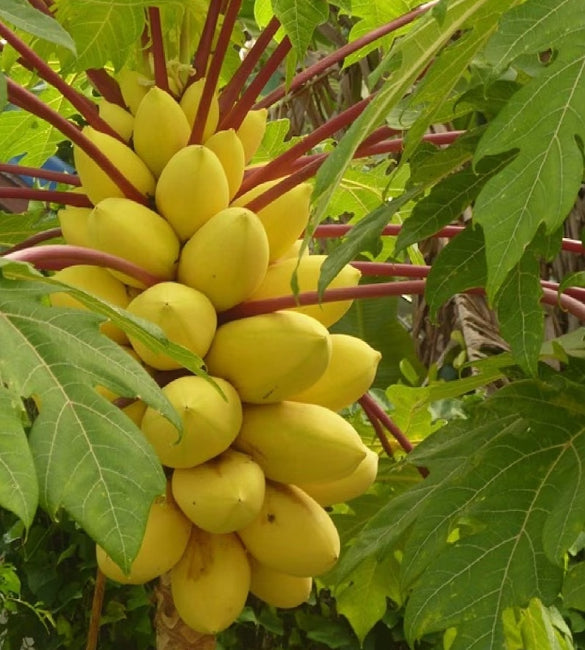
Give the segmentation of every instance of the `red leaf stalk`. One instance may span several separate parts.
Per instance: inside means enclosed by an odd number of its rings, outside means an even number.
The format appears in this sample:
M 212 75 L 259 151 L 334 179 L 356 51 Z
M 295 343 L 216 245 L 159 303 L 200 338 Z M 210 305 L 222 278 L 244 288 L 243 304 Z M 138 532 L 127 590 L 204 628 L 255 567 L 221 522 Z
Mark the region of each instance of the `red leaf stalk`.
M 52 181 L 75 186 L 80 186 L 80 180 L 78 176 L 71 174 L 46 169 L 31 167 L 8 163 L 0 163 L 0 172 L 21 176 L 28 176 Z
M 61 228 L 52 228 L 35 234 L 21 241 L 3 252 L 3 255 L 7 255 L 20 250 L 31 247 L 48 240 L 60 237 L 62 234 Z
M 123 98 L 119 83 L 103 69 L 89 69 L 85 71 L 87 76 L 92 85 L 100 94 L 105 100 L 126 109 L 126 104 Z
M 369 403 L 365 403 L 361 397 L 358 401 L 374 429 L 375 432 L 384 450 L 388 456 L 393 457 L 393 449 L 384 431 L 380 421 L 369 407 Z
M 248 86 L 243 94 L 230 111 L 223 119 L 219 126 L 220 129 L 239 128 L 247 113 L 253 106 L 255 101 L 274 73 L 285 58 L 292 47 L 289 38 L 285 37 L 272 53 L 267 62 L 258 73 Z
M 543 293 L 542 302 L 549 305 L 559 308 L 570 313 L 582 322 L 585 322 L 585 304 L 567 293 L 563 293 L 559 295 L 557 291 L 549 288 L 543 287 Z
M 367 393 L 358 400 L 362 407 L 367 411 L 367 410 L 385 426 L 404 450 L 408 453 L 413 450 L 413 445 L 387 414 L 371 396 Z
M 101 150 L 93 143 L 75 126 L 40 100 L 32 93 L 10 79 L 6 78 L 9 100 L 16 105 L 34 114 L 48 122 L 88 154 L 112 180 L 120 189 L 126 197 L 142 204 L 146 205 L 148 202 L 146 197 L 138 191 Z
M 334 64 L 339 62 L 352 53 L 380 38 L 408 24 L 439 3 L 435 0 L 424 4 L 400 17 L 370 32 L 364 36 L 338 49 L 318 62 L 297 75 L 293 79 L 287 90 L 293 92 L 313 77 L 321 73 Z M 286 93 L 286 87 L 284 83 L 274 91 L 270 93 L 257 103 L 253 108 L 269 107 L 284 97 Z
M 89 248 L 69 245 L 61 245 L 57 244 L 29 248 L 3 255 L 5 259 L 28 262 L 34 264 L 37 268 L 45 270 L 59 270 L 73 265 L 84 264 L 89 264 L 113 269 L 133 277 L 147 286 L 151 286 L 163 280 L 154 276 L 126 259 L 100 251 Z
M 254 186 L 290 173 L 292 164 L 315 146 L 341 129 L 352 123 L 364 110 L 373 97 L 368 97 L 358 102 L 321 125 L 311 133 L 307 135 L 289 149 L 275 158 L 266 165 L 254 171 L 244 179 L 237 196 L 246 192 Z
M 68 84 L 40 57 L 9 28 L 4 23 L 0 22 L 0 36 L 14 48 L 32 68 L 36 69 L 40 77 L 59 91 L 72 105 L 88 123 L 97 129 L 105 132 L 120 140 L 120 136 L 99 117 L 96 105 Z
M 262 31 L 245 57 L 241 64 L 222 91 L 219 97 L 219 104 L 221 121 L 237 99 L 242 90 L 245 86 L 249 77 L 277 31 L 280 25 L 277 18 L 273 17 L 267 25 Z
M 219 34 L 214 52 L 207 74 L 189 142 L 189 144 L 201 144 L 205 125 L 209 111 L 210 106 L 219 78 L 223 61 L 230 42 L 232 31 L 238 15 L 242 0 L 229 0 L 228 8 Z
M 366 277 L 379 277 L 383 276 L 396 277 L 425 278 L 429 272 L 431 266 L 393 263 L 382 263 L 363 261 L 352 261 L 351 265 L 361 271 L 362 275 Z
M 203 29 L 193 61 L 193 66 L 195 70 L 195 74 L 188 80 L 187 85 L 196 81 L 204 77 L 208 66 L 208 61 L 212 49 L 212 45 L 216 28 L 222 5 L 222 0 L 211 0 L 206 17 Z
M 160 11 L 158 7 L 149 7 L 147 11 L 148 15 L 151 41 L 151 51 L 153 56 L 154 74 L 155 85 L 168 93 L 170 92 L 169 87 L 165 54 L 161 23 Z
M 86 195 L 73 192 L 65 192 L 24 187 L 0 187 L 0 198 L 11 198 L 42 201 L 74 206 L 77 207 L 94 207 Z

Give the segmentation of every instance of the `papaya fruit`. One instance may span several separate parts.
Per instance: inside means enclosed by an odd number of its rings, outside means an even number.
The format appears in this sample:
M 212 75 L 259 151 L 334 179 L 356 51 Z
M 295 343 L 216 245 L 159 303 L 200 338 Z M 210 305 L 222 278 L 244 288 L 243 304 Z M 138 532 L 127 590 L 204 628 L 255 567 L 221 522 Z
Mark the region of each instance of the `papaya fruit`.
M 257 151 L 263 139 L 265 133 L 268 113 L 267 109 L 263 108 L 256 110 L 252 110 L 247 113 L 243 121 L 237 130 L 237 135 L 242 143 L 245 156 L 245 164 L 248 164 Z
M 300 292 L 317 290 L 321 267 L 326 259 L 327 255 L 308 255 L 298 259 L 293 257 L 278 261 L 270 265 L 263 280 L 255 291 L 249 296 L 249 300 L 261 300 L 279 296 L 292 295 L 291 282 L 293 273 L 297 270 L 297 279 Z M 320 304 L 296 307 L 290 309 L 310 315 L 322 323 L 325 327 L 329 327 L 339 320 L 348 310 L 352 304 L 352 299 L 333 302 L 325 302 Z M 361 275 L 360 271 L 347 263 L 330 284 L 328 288 L 352 287 L 358 285 Z
M 124 142 L 128 143 L 132 137 L 134 122 L 134 115 L 117 104 L 112 103 L 102 98 L 98 105 L 98 112 L 100 117 L 107 124 L 121 137 Z
M 84 290 L 116 306 L 124 309 L 128 306 L 130 299 L 127 293 L 125 285 L 113 276 L 106 268 L 90 265 L 73 265 L 56 272 L 52 278 L 71 286 Z M 88 309 L 71 295 L 64 292 L 56 292 L 49 295 L 51 304 L 55 306 L 70 307 L 81 309 Z M 122 345 L 128 343 L 128 339 L 124 331 L 109 321 L 105 321 L 100 326 L 101 332 L 116 342 Z
M 163 465 L 175 468 L 188 468 L 201 464 L 225 451 L 237 436 L 242 422 L 242 406 L 236 390 L 227 382 L 220 378 L 213 377 L 214 385 L 204 378 L 188 375 L 171 381 L 162 390 L 182 419 L 183 430 L 182 434 L 156 410 L 150 407 L 146 410 L 141 423 L 141 430 L 153 447 Z
M 234 129 L 229 129 L 216 132 L 204 142 L 205 146 L 213 151 L 219 159 L 225 172 L 228 183 L 229 191 L 229 199 L 232 199 L 241 185 L 243 179 L 245 166 L 245 157 L 242 144 Z
M 184 113 L 174 98 L 167 92 L 153 85 L 145 95 L 138 106 L 134 120 L 133 137 L 134 150 L 146 164 L 155 177 L 159 177 L 163 169 L 174 154 L 187 145 L 191 131 L 190 127 Z
M 118 256 L 132 262 L 162 280 L 170 280 L 175 276 L 180 244 L 171 226 L 155 212 L 140 204 L 125 198 L 108 198 L 99 202 L 92 211 L 88 220 L 88 235 L 92 248 Z M 132 287 L 144 288 L 144 284 L 135 278 L 114 270 L 113 275 Z
M 204 223 L 217 213 L 227 207 L 229 202 L 229 191 L 227 178 L 221 163 L 213 151 L 201 145 L 189 145 L 178 151 L 169 161 L 160 174 L 155 191 L 155 199 L 158 211 L 166 218 L 182 241 L 189 239 Z
M 351 474 L 366 455 L 366 449 L 360 437 L 351 424 L 335 412 L 317 405 L 284 401 L 278 403 L 261 405 L 247 404 L 243 405 L 243 420 L 240 432 L 233 444 L 236 449 L 251 456 L 260 466 L 267 478 L 283 483 L 297 484 L 338 479 Z
M 180 100 L 180 105 L 187 119 L 191 129 L 193 128 L 205 83 L 205 78 L 201 78 L 188 86 L 184 92 Z M 203 133 L 202 141 L 205 142 L 216 130 L 219 120 L 219 107 L 217 95 L 214 92 L 209 108 Z
M 116 76 L 121 92 L 123 99 L 129 110 L 134 116 L 141 101 L 148 91 L 153 85 L 153 80 L 134 70 L 124 67 L 118 72 Z
M 101 546 L 96 545 L 96 557 L 99 568 L 107 577 L 117 582 L 125 584 L 144 584 L 170 570 L 181 558 L 187 546 L 190 535 L 192 524 L 173 502 L 162 497 L 155 500 L 151 506 L 143 539 L 137 555 L 132 563 L 129 574 L 125 574 L 122 570 L 107 554 Z
M 316 382 L 327 367 L 330 356 L 330 337 L 328 331 L 317 321 L 306 315 L 293 312 L 278 311 L 224 323 L 218 329 L 205 360 L 210 373 L 224 378 L 234 386 L 244 402 L 265 404 L 283 400 Z
M 300 488 L 322 506 L 328 506 L 349 501 L 365 493 L 375 480 L 377 475 L 379 457 L 377 453 L 366 447 L 366 456 L 351 474 L 336 480 L 311 483 L 303 483 L 297 484 Z
M 270 262 L 274 261 L 281 257 L 295 242 L 300 236 L 308 222 L 310 214 L 310 199 L 313 187 L 308 183 L 302 183 L 284 193 L 257 212 L 266 230 L 270 249 Z M 250 202 L 278 183 L 280 180 L 272 180 L 258 185 L 235 199 L 231 205 L 247 207 Z
M 101 132 L 89 126 L 82 128 L 82 133 L 101 150 L 139 192 L 146 196 L 152 196 L 155 191 L 155 180 L 151 172 L 139 156 L 128 146 L 113 136 Z M 124 197 L 123 192 L 104 170 L 83 150 L 74 143 L 73 148 L 74 163 L 84 189 L 91 202 L 95 204 L 106 198 L 115 197 Z
M 159 326 L 170 341 L 183 346 L 202 358 L 208 351 L 216 330 L 217 318 L 214 306 L 204 294 L 183 284 L 175 282 L 162 282 L 149 287 L 129 302 L 127 309 L 130 313 L 143 318 Z M 163 353 L 154 351 L 132 335 L 129 340 L 140 358 L 148 365 L 159 370 L 170 370 L 180 368 L 182 364 Z
M 381 354 L 360 338 L 344 334 L 331 334 L 332 351 L 330 361 L 326 370 L 317 382 L 298 394 L 291 397 L 292 401 L 317 404 L 336 411 L 351 405 L 367 392 L 374 380 L 379 362 L 381 358 Z
M 296 486 L 277 483 L 267 481 L 265 497 L 261 511 L 255 520 L 237 533 L 250 555 L 263 565 L 280 572 L 304 578 L 318 576 L 328 571 L 335 565 L 340 553 L 340 541 L 336 527 L 324 509 Z
M 89 217 L 93 208 L 89 208 L 70 206 L 66 206 L 58 210 L 58 218 L 64 240 L 67 244 L 82 247 L 91 248 L 91 244 L 88 231 L 88 223 Z
M 201 529 L 217 534 L 233 532 L 248 524 L 257 516 L 263 502 L 265 487 L 265 477 L 260 467 L 248 456 L 230 448 L 221 454 L 195 467 L 174 470 L 172 477 L 172 490 L 175 501 L 189 519 Z
M 251 577 L 250 592 L 265 603 L 278 608 L 295 608 L 308 600 L 312 587 L 312 577 L 306 577 L 292 576 L 263 565 L 250 555 L 249 560 L 251 568 Z
M 177 612 L 186 625 L 201 634 L 214 635 L 229 627 L 237 618 L 245 606 L 250 584 L 250 569 L 245 551 L 238 537 L 233 533 L 218 535 L 209 533 L 194 527 L 188 545 L 182 558 L 171 570 L 171 593 Z
M 269 250 L 266 234 L 261 222 L 255 214 L 245 208 L 226 208 L 215 215 L 196 231 L 183 247 L 180 256 L 177 275 L 179 281 L 204 293 L 214 305 L 217 311 L 223 311 L 245 300 L 261 282 L 267 270 Z

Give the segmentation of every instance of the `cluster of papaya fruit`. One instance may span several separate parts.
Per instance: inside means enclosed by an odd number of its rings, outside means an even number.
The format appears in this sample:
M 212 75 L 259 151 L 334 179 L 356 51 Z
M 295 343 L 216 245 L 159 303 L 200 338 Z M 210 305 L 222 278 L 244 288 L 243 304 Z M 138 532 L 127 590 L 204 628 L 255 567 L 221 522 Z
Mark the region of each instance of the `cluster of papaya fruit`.
M 106 252 L 135 263 L 159 280 L 149 285 L 119 271 L 88 265 L 71 266 L 55 273 L 62 282 L 85 289 L 160 326 L 168 338 L 204 359 L 210 378 L 188 374 L 174 377 L 162 389 L 184 422 L 182 434 L 157 411 L 138 401 L 124 408 L 153 446 L 169 478 L 167 494 L 152 505 L 142 545 L 128 575 L 97 547 L 98 565 L 107 576 L 122 583 L 144 583 L 170 571 L 172 595 L 180 617 L 199 633 L 214 634 L 230 625 L 241 612 L 249 592 L 277 607 L 294 607 L 308 599 L 313 578 L 331 569 L 341 551 L 338 533 L 324 506 L 347 501 L 366 491 L 376 477 L 378 457 L 338 411 L 356 401 L 372 384 L 381 355 L 360 339 L 327 330 L 351 307 L 347 300 L 265 313 L 224 322 L 218 315 L 243 302 L 291 294 L 290 280 L 299 258 L 297 242 L 309 219 L 311 186 L 303 182 L 255 213 L 245 206 L 268 187 L 266 182 L 238 196 L 247 166 L 264 137 L 266 111 L 251 111 L 239 129 L 218 130 L 218 103 L 214 96 L 202 135 L 203 144 L 188 144 L 205 80 L 189 85 L 180 100 L 156 86 L 140 85 L 132 76 L 121 84 L 129 110 L 103 102 L 100 113 L 120 138 L 86 127 L 84 132 L 144 196 L 152 198 L 151 207 L 127 198 L 97 163 L 81 149 L 73 147 L 82 190 L 90 199 L 94 208 L 65 207 L 58 213 L 65 242 Z M 153 371 L 179 370 L 176 360 L 149 348 L 106 321 L 102 330 Z M 315 291 L 323 256 L 307 254 L 299 259 L 299 289 Z M 355 286 L 361 273 L 349 265 L 337 277 L 333 286 Z M 54 304 L 75 305 L 68 295 L 53 294 Z

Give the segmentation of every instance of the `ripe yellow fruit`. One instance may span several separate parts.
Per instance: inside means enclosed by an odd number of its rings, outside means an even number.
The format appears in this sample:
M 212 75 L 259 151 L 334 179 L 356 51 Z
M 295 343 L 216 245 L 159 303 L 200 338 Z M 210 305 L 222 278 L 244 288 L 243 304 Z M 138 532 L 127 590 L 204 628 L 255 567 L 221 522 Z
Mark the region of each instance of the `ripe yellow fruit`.
M 209 138 L 205 142 L 205 146 L 213 151 L 219 159 L 224 169 L 227 178 L 229 189 L 229 198 L 232 199 L 241 185 L 244 176 L 245 158 L 243 146 L 234 129 L 229 129 L 216 132 Z
M 172 381 L 163 388 L 163 392 L 181 417 L 183 428 L 182 434 L 165 418 L 153 408 L 148 407 L 141 423 L 141 430 L 152 445 L 162 463 L 170 467 L 189 468 L 205 462 L 225 451 L 236 438 L 242 422 L 242 407 L 238 394 L 229 383 L 220 378 L 211 377 L 223 394 L 205 378 L 194 376 L 185 376 Z
M 113 276 L 106 268 L 90 265 L 74 265 L 56 272 L 53 276 L 54 279 L 73 287 L 79 288 L 123 309 L 128 306 L 130 299 L 127 293 L 125 285 Z M 50 293 L 50 301 L 53 306 L 70 307 L 81 309 L 88 308 L 71 295 L 64 292 Z M 105 321 L 99 326 L 102 333 L 121 345 L 129 342 L 126 333 L 109 321 Z
M 268 111 L 264 108 L 256 110 L 252 110 L 248 112 L 237 131 L 237 135 L 242 142 L 245 155 L 245 163 L 248 164 L 253 157 L 261 143 L 265 133 Z
M 130 573 L 126 575 L 119 566 L 109 557 L 102 547 L 96 545 L 96 555 L 99 568 L 108 578 L 124 584 L 143 584 L 157 577 L 170 570 L 181 558 L 189 540 L 192 524 L 175 504 L 162 497 L 154 501 L 150 510 L 144 536 L 138 553 L 131 566 Z
M 250 555 L 249 560 L 251 567 L 251 581 L 250 590 L 255 596 L 271 606 L 281 608 L 295 608 L 308 600 L 312 587 L 312 577 L 306 577 L 292 576 L 263 565 Z
M 146 196 L 153 195 L 155 191 L 155 179 L 146 165 L 138 155 L 129 147 L 114 137 L 101 132 L 91 127 L 87 126 L 82 129 L 82 133 L 106 155 L 109 159 L 141 194 Z M 123 192 L 103 169 L 84 151 L 74 143 L 73 152 L 75 167 L 85 190 L 92 203 L 96 204 L 102 200 L 111 197 L 124 197 Z
M 88 231 L 88 223 L 89 217 L 93 208 L 87 208 L 70 206 L 66 206 L 58 211 L 58 217 L 63 237 L 66 243 L 70 245 L 85 247 L 91 247 Z
M 133 115 L 135 114 L 142 99 L 153 84 L 153 80 L 136 71 L 126 68 L 122 68 L 116 76 L 124 101 Z
M 236 619 L 244 607 L 248 594 L 250 583 L 250 569 L 245 551 L 238 537 L 234 534 L 215 535 L 198 529 L 194 526 L 191 537 L 183 557 L 171 572 L 171 589 L 173 601 L 180 617 L 188 626 L 200 633 L 214 635 L 230 626 Z
M 202 358 L 208 351 L 216 330 L 217 320 L 216 312 L 210 300 L 202 293 L 185 285 L 175 282 L 161 282 L 150 287 L 131 300 L 127 308 L 130 313 L 143 318 L 159 326 L 170 341 L 183 346 Z M 159 370 L 168 370 L 180 368 L 181 364 L 164 353 L 156 352 L 131 335 L 128 339 L 140 358 L 147 364 Z
M 171 158 L 161 173 L 156 187 L 155 198 L 158 210 L 166 218 L 182 241 L 189 239 L 197 229 L 217 213 L 227 207 L 229 202 L 228 182 L 221 163 L 213 151 L 201 145 L 191 145 L 181 149 Z
M 297 259 L 300 255 L 301 247 L 302 249 L 303 239 L 298 239 L 288 248 L 278 260 L 275 260 L 275 264 L 286 259 L 293 258 Z M 306 247 L 302 254 L 303 257 L 310 255 L 310 251 L 308 247 Z
M 317 321 L 306 315 L 293 312 L 278 311 L 225 323 L 218 328 L 211 347 L 205 361 L 210 373 L 227 379 L 237 390 L 243 401 L 262 404 L 281 401 L 309 386 L 317 380 L 326 369 L 330 356 L 330 337 L 328 331 Z
M 177 503 L 187 517 L 201 529 L 217 534 L 233 532 L 249 524 L 258 514 L 263 503 L 265 488 L 265 477 L 260 467 L 248 456 L 232 449 L 228 449 L 220 455 L 194 467 L 174 470 L 172 478 L 173 495 Z
M 351 424 L 335 412 L 317 405 L 284 401 L 275 404 L 255 405 L 244 405 L 242 427 L 234 443 L 235 448 L 251 456 L 261 467 L 267 478 L 284 483 L 293 483 L 297 485 L 303 483 L 334 480 L 349 475 L 365 457 L 366 449 L 360 437 Z
M 179 254 L 179 242 L 173 230 L 168 223 L 155 212 L 136 202 L 123 198 L 108 198 L 98 203 L 90 215 L 88 221 L 88 232 L 90 241 L 93 248 L 118 256 L 132 262 L 162 280 L 168 280 L 174 278 Z M 143 282 L 117 271 L 111 271 L 114 275 L 126 284 L 139 288 L 144 288 Z
M 132 136 L 134 121 L 134 116 L 128 111 L 116 104 L 109 102 L 102 98 L 99 103 L 98 108 L 99 115 L 124 141 L 128 143 Z
M 193 127 L 197 113 L 205 83 L 205 78 L 201 78 L 188 86 L 180 100 L 180 105 L 186 117 L 191 128 Z M 204 142 L 215 132 L 218 125 L 219 117 L 219 108 L 217 94 L 214 92 L 210 105 L 209 110 L 204 129 L 202 141 Z
M 321 575 L 333 567 L 340 555 L 340 542 L 337 530 L 331 519 L 323 508 L 296 486 L 267 482 L 264 504 L 257 518 L 248 526 L 237 532 L 250 554 L 260 563 L 273 569 L 293 576 L 304 577 Z
M 312 191 L 311 185 L 307 183 L 301 183 L 283 194 L 257 212 L 266 230 L 270 249 L 270 261 L 274 261 L 283 256 L 301 235 L 308 222 L 310 214 L 310 199 Z M 235 200 L 232 205 L 245 207 L 255 198 L 259 196 L 279 182 L 278 180 L 272 180 L 258 185 Z
M 337 411 L 352 404 L 368 391 L 374 380 L 379 362 L 381 358 L 381 353 L 374 349 L 360 338 L 344 334 L 331 334 L 332 349 L 330 362 L 326 370 L 316 383 L 289 399 L 293 401 L 317 404 Z
M 318 503 L 322 506 L 326 506 L 349 501 L 363 494 L 375 481 L 377 474 L 379 456 L 372 450 L 366 447 L 366 456 L 351 474 L 338 480 L 312 483 L 300 483 L 298 486 Z
M 186 117 L 179 105 L 169 93 L 153 85 L 145 95 L 139 105 L 134 120 L 133 139 L 134 149 L 156 177 L 160 175 L 162 170 L 174 154 L 187 145 L 190 136 L 191 130 Z
M 267 270 L 269 251 L 266 233 L 256 214 L 245 208 L 226 208 L 215 215 L 202 226 L 186 243 L 181 252 L 177 274 L 179 281 L 204 293 L 214 305 L 217 311 L 223 311 L 245 300 L 260 284 Z
M 291 282 L 292 276 L 297 266 L 297 279 L 300 292 L 317 290 L 321 267 L 327 256 L 323 255 L 309 255 L 303 257 L 299 260 L 293 257 L 276 262 L 269 267 L 263 280 L 257 289 L 250 295 L 249 300 L 260 300 L 280 296 L 292 295 Z M 340 319 L 352 305 L 352 300 L 339 301 L 291 308 L 293 310 L 310 315 L 320 321 L 325 327 L 329 327 Z M 353 287 L 358 285 L 361 275 L 360 271 L 347 263 L 330 284 L 329 288 Z

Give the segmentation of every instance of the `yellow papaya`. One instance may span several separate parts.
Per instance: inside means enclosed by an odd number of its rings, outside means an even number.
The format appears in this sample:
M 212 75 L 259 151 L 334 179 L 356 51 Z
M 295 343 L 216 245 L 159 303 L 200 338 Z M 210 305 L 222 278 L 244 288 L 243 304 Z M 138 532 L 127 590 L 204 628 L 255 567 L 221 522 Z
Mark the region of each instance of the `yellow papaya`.
M 194 124 L 205 83 L 205 78 L 201 78 L 187 87 L 180 100 L 180 105 L 187 119 L 191 129 Z M 202 141 L 205 142 L 216 130 L 219 120 L 219 107 L 217 94 L 214 92 L 209 108 L 203 133 Z
M 67 244 L 77 246 L 90 248 L 91 244 L 88 231 L 88 223 L 89 217 L 93 208 L 88 208 L 71 206 L 67 206 L 58 210 L 58 218 L 64 240 Z
M 185 624 L 201 634 L 214 635 L 227 628 L 236 620 L 245 605 L 250 584 L 250 569 L 245 551 L 238 537 L 233 533 L 217 535 L 194 528 L 184 555 L 171 572 L 171 591 L 174 604 L 178 614 Z
M 379 455 L 372 450 L 366 447 L 366 456 L 351 474 L 345 477 L 331 481 L 297 484 L 300 488 L 322 506 L 328 506 L 349 501 L 365 493 L 375 480 L 377 475 Z
M 280 572 L 299 577 L 318 576 L 330 570 L 336 562 L 340 553 L 340 542 L 337 530 L 331 519 L 323 508 L 296 486 L 267 482 L 264 503 L 258 517 L 250 524 L 237 532 L 248 552 L 261 564 Z
M 155 179 L 146 165 L 138 155 L 128 146 L 113 136 L 101 132 L 89 126 L 82 128 L 82 133 L 95 145 L 100 149 L 103 153 L 120 171 L 139 192 L 146 196 L 153 195 L 155 191 Z M 91 202 L 95 204 L 106 198 L 115 197 L 124 197 L 123 192 L 104 170 L 83 150 L 74 143 L 73 148 L 74 163 L 84 189 Z
M 349 475 L 365 457 L 366 449 L 359 435 L 349 422 L 333 411 L 317 405 L 284 401 L 279 403 L 262 405 L 244 404 L 243 409 L 243 423 L 239 434 L 233 444 L 236 449 L 251 456 L 260 466 L 267 478 L 283 483 L 297 484 L 333 480 Z
M 261 282 L 267 270 L 269 250 L 266 234 L 261 222 L 255 214 L 245 208 L 226 208 L 215 215 L 196 231 L 194 235 L 186 242 L 181 252 L 178 266 L 177 277 L 179 281 L 204 293 L 214 305 L 217 311 L 223 311 L 245 300 Z
M 124 101 L 133 115 L 135 114 L 141 101 L 148 91 L 153 85 L 153 80 L 134 70 L 124 67 L 118 72 L 116 76 L 121 92 Z
M 53 276 L 54 279 L 92 294 L 116 306 L 124 309 L 128 306 L 130 299 L 127 293 L 125 285 L 113 276 L 106 268 L 90 265 L 73 265 L 56 272 Z M 56 292 L 49 295 L 51 305 L 84 309 L 88 308 L 71 295 L 64 292 Z M 117 327 L 110 321 L 105 321 L 99 326 L 102 333 L 121 345 L 128 343 L 128 339 L 124 331 Z
M 214 152 L 202 145 L 190 145 L 178 151 L 169 161 L 160 174 L 155 192 L 156 208 L 166 218 L 182 241 L 189 239 L 207 220 L 228 206 L 229 198 L 228 182 L 222 165 Z
M 228 450 L 202 464 L 189 468 L 178 468 L 174 470 L 172 478 L 172 490 L 175 501 L 189 519 L 201 529 L 217 534 L 233 532 L 250 523 L 258 515 L 263 502 L 265 487 L 265 477 L 260 467 L 248 456 L 232 449 Z
M 98 105 L 98 109 L 99 115 L 124 141 L 128 143 L 132 136 L 134 121 L 134 115 L 117 104 L 112 103 L 102 98 Z
M 130 313 L 143 318 L 159 326 L 170 341 L 183 346 L 202 358 L 208 351 L 216 330 L 217 318 L 214 307 L 208 298 L 202 293 L 185 285 L 175 282 L 161 282 L 150 287 L 131 300 L 127 308 Z M 148 365 L 159 370 L 170 370 L 180 368 L 181 364 L 164 353 L 154 351 L 135 337 L 129 336 L 131 344 L 141 359 Z
M 268 112 L 266 108 L 256 110 L 252 110 L 248 112 L 240 126 L 237 130 L 237 135 L 242 142 L 245 155 L 245 164 L 248 164 L 255 154 L 259 147 L 264 137 L 266 127 Z
M 294 243 L 300 236 L 308 222 L 310 214 L 310 199 L 312 191 L 311 185 L 307 183 L 302 183 L 284 193 L 257 212 L 266 230 L 270 249 L 270 261 L 274 261 L 281 257 Z M 245 207 L 253 200 L 278 183 L 280 180 L 272 180 L 258 185 L 233 201 L 232 205 Z
M 224 169 L 227 178 L 229 190 L 229 198 L 232 199 L 241 185 L 244 174 L 245 163 L 243 146 L 234 129 L 229 129 L 216 132 L 204 142 L 205 146 L 213 151 L 219 159 Z
M 303 257 L 299 260 L 293 257 L 276 262 L 270 265 L 263 280 L 255 291 L 249 296 L 248 300 L 260 300 L 280 296 L 293 295 L 291 287 L 292 276 L 297 267 L 297 279 L 300 292 L 317 290 L 321 267 L 327 256 L 323 255 L 309 255 Z M 352 305 L 352 299 L 333 302 L 325 302 L 320 304 L 296 307 L 290 309 L 311 316 L 320 321 L 325 327 L 329 327 L 339 320 Z M 358 285 L 361 275 L 360 271 L 347 263 L 330 284 L 328 288 L 352 287 Z
M 129 584 L 143 584 L 169 571 L 181 558 L 187 546 L 190 535 L 192 524 L 173 502 L 162 497 L 155 500 L 149 512 L 145 533 L 137 555 L 132 564 L 129 573 L 125 574 L 122 570 L 107 554 L 101 546 L 96 545 L 96 555 L 99 568 L 107 577 L 120 583 Z
M 163 464 L 170 467 L 189 468 L 205 462 L 225 451 L 237 436 L 242 422 L 242 406 L 235 389 L 227 382 L 220 378 L 211 377 L 222 392 L 204 378 L 195 376 L 184 376 L 170 382 L 162 390 L 182 419 L 183 430 L 181 434 L 175 427 L 155 409 L 148 407 L 141 422 L 141 430 L 152 446 Z
M 184 113 L 174 98 L 167 92 L 153 85 L 145 95 L 138 106 L 134 120 L 133 137 L 133 145 L 136 152 L 146 164 L 155 177 L 159 177 L 164 167 L 175 153 L 187 145 L 191 131 L 190 127 Z
M 317 380 L 326 369 L 330 356 L 330 339 L 328 331 L 317 321 L 306 315 L 293 312 L 278 311 L 224 323 L 218 328 L 210 349 L 205 359 L 209 372 L 226 379 L 235 387 L 243 401 L 262 404 L 281 401 L 309 386 Z
M 300 255 L 300 252 L 302 248 L 303 240 L 301 239 L 297 239 L 281 256 L 278 260 L 275 260 L 275 263 L 280 262 L 286 259 L 293 258 L 297 259 Z M 302 256 L 306 256 L 310 255 L 310 251 L 308 247 L 305 247 Z
M 381 354 L 359 338 L 344 334 L 331 334 L 332 351 L 330 361 L 326 370 L 317 382 L 298 394 L 291 397 L 292 401 L 318 404 L 336 411 L 351 405 L 368 391 L 374 380 Z
M 250 592 L 265 603 L 278 608 L 295 608 L 308 600 L 312 587 L 312 578 L 295 576 L 290 575 L 263 565 L 250 555 L 249 560 L 251 567 L 251 579 Z
M 171 280 L 175 276 L 180 244 L 171 226 L 155 212 L 138 203 L 125 198 L 108 198 L 99 202 L 92 211 L 88 220 L 88 233 L 92 248 L 118 256 L 132 262 L 162 280 Z M 144 284 L 139 280 L 117 271 L 111 271 L 114 275 L 126 284 L 139 288 L 144 288 Z

